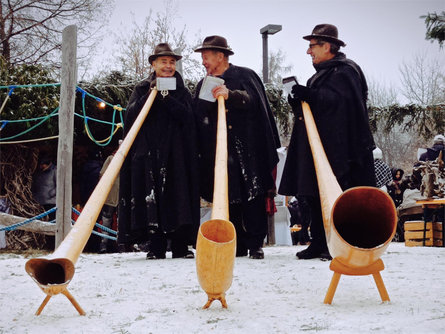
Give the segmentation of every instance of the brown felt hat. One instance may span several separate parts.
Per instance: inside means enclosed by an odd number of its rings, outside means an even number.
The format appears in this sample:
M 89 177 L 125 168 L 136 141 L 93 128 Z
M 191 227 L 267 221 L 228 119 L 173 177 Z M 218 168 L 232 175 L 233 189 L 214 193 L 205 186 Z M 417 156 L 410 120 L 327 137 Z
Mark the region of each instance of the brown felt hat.
M 209 36 L 205 38 L 201 46 L 200 46 L 193 51 L 197 52 L 201 52 L 205 50 L 213 50 L 220 51 L 228 55 L 233 55 L 234 53 L 230 47 L 228 46 L 226 38 L 219 36 L 214 35 L 216 36 Z
M 168 43 L 160 43 L 155 47 L 154 52 L 153 54 L 149 56 L 149 63 L 152 64 L 152 63 L 157 57 L 164 56 L 170 56 L 176 58 L 174 59 L 179 60 L 183 57 L 180 55 L 175 54 Z
M 319 39 L 334 43 L 340 46 L 346 46 L 346 45 L 342 40 L 338 39 L 338 31 L 337 27 L 331 24 L 320 24 L 315 26 L 313 30 L 311 35 L 304 36 L 303 39 L 308 40 L 315 39 Z

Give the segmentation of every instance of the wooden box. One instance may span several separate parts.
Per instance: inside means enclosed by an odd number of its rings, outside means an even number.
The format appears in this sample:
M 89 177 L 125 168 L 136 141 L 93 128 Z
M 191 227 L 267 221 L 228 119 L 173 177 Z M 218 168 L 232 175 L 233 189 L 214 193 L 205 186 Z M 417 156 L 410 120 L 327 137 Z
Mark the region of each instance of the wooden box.
M 429 222 L 425 223 L 422 221 L 405 221 L 404 226 L 405 246 L 411 247 L 414 246 L 430 246 L 443 247 L 444 243 L 443 232 L 443 226 L 442 222 Z

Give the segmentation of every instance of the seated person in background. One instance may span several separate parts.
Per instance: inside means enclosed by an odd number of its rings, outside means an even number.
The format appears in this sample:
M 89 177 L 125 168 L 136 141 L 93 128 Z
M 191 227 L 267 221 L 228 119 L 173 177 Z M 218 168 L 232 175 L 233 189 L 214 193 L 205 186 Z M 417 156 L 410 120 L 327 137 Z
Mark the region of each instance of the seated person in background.
M 439 155 L 440 151 L 441 151 L 445 152 L 445 136 L 444 136 L 440 134 L 434 137 L 433 142 L 433 146 L 429 148 L 427 148 L 427 152 L 426 152 L 422 154 L 421 155 L 419 159 L 421 161 L 432 161 L 436 160 Z

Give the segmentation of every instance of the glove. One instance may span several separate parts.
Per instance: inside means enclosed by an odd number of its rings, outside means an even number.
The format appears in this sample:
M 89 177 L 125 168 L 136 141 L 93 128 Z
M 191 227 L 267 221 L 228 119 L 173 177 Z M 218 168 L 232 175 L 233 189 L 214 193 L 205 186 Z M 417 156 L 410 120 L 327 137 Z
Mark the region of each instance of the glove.
M 294 112 L 295 117 L 299 118 L 302 117 L 302 109 L 301 100 L 298 98 L 292 97 L 289 93 L 288 98 L 288 102 L 292 109 L 293 114 Z
M 300 99 L 296 98 L 293 98 L 290 93 L 287 100 L 288 100 L 289 105 L 293 108 L 291 109 L 294 109 L 298 107 L 298 105 L 301 105 L 301 103 Z
M 295 99 L 302 100 L 309 103 L 310 101 L 311 103 L 311 89 L 305 86 L 304 86 L 297 84 L 292 87 L 292 93 Z

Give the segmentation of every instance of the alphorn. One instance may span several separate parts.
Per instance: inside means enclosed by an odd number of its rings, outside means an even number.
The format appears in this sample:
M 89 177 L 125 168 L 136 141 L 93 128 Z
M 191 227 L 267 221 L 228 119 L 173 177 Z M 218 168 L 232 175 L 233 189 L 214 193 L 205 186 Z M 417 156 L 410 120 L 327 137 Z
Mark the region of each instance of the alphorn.
M 28 260 L 25 266 L 26 271 L 47 296 L 37 310 L 36 315 L 40 315 L 43 309 L 51 297 L 60 293 L 64 294 L 68 298 L 80 315 L 85 315 L 84 311 L 69 292 L 67 287 L 74 275 L 76 262 L 87 242 L 101 209 L 104 204 L 113 184 L 130 149 L 141 127 L 149 112 L 157 93 L 156 87 L 150 94 L 132 126 L 88 200 L 73 227 L 55 251 L 47 258 L 36 258 Z
M 236 234 L 234 226 L 229 220 L 228 190 L 227 151 L 227 131 L 224 98 L 219 95 L 218 102 L 217 139 L 215 160 L 213 201 L 211 219 L 201 224 L 198 233 L 196 247 L 196 264 L 198 280 L 201 286 L 208 296 L 208 302 L 202 307 L 205 309 L 209 307 L 214 300 L 219 300 L 223 308 L 227 308 L 227 303 L 225 297 L 225 293 L 230 287 L 232 282 L 234 262 L 236 253 Z
M 325 232 L 329 251 L 333 258 L 329 268 L 334 272 L 324 303 L 331 304 L 341 275 L 373 275 L 376 284 L 382 301 L 390 301 L 389 297 L 380 274 L 384 267 L 383 262 L 380 258 L 393 238 L 396 231 L 397 215 L 393 201 L 387 193 L 375 187 L 364 186 L 351 188 L 343 192 L 332 170 L 322 145 L 309 105 L 303 101 L 302 108 L 309 142 L 313 157 L 319 190 Z

